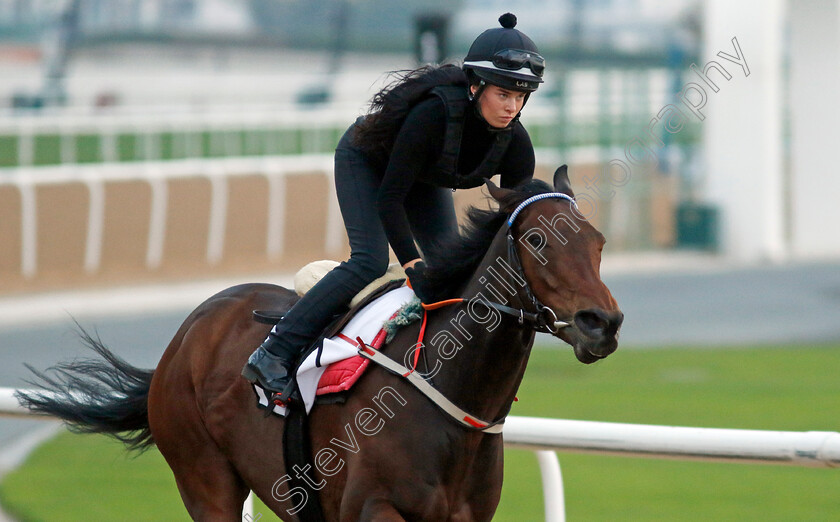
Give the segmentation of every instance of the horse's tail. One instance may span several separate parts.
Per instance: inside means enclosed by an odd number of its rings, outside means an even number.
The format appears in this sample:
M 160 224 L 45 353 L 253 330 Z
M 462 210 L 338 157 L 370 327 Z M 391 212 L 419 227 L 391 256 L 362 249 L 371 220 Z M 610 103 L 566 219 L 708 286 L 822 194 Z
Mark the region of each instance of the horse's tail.
M 17 391 L 16 396 L 20 403 L 31 411 L 60 418 L 66 423 L 71 431 L 82 433 L 103 433 L 122 441 L 130 450 L 146 450 L 154 444 L 148 421 L 147 403 L 150 385 L 154 371 L 141 369 L 132 366 L 105 347 L 98 337 L 94 338 L 80 327 L 80 336 L 85 344 L 99 355 L 102 359 L 87 359 L 61 363 L 51 368 L 52 374 L 36 370 L 30 365 L 25 365 L 38 377 L 29 383 L 45 389 L 44 391 Z

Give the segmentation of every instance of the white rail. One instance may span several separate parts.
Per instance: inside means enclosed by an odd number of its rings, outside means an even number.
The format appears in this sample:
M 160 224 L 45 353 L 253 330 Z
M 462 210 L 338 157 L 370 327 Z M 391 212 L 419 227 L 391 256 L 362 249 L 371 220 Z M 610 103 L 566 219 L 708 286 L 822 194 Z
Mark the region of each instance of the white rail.
M 562 477 L 555 451 L 593 453 L 636 457 L 750 463 L 778 464 L 807 467 L 840 468 L 840 433 L 816 431 L 801 432 L 660 426 L 524 417 L 508 417 L 504 431 L 505 443 L 508 447 L 529 449 L 536 453 L 541 471 L 544 492 L 546 520 L 552 522 L 565 521 L 565 515 Z M 0 416 L 30 417 L 30 412 L 20 406 L 13 395 L 16 389 L 0 388 Z
M 87 273 L 95 273 L 100 266 L 103 243 L 103 222 L 105 210 L 104 183 L 118 181 L 143 181 L 149 183 L 152 197 L 146 263 L 151 270 L 161 264 L 167 219 L 167 180 L 197 177 L 207 178 L 211 185 L 211 206 L 206 253 L 206 261 L 212 265 L 220 260 L 224 246 L 225 226 L 228 198 L 227 181 L 238 176 L 261 175 L 267 179 L 270 186 L 268 208 L 269 219 L 266 250 L 269 255 L 278 256 L 282 253 L 283 206 L 285 177 L 291 174 L 305 172 L 321 172 L 332 177 L 333 155 L 315 154 L 310 155 L 193 159 L 151 162 L 72 165 L 0 169 L 0 186 L 8 185 L 16 187 L 21 195 L 21 269 L 24 276 L 31 278 L 38 273 L 37 258 L 37 200 L 34 189 L 39 186 L 81 182 L 86 186 L 90 199 L 88 215 L 84 266 Z M 338 249 L 341 245 L 343 226 L 331 188 L 327 230 L 325 236 L 325 249 Z
M 0 388 L 0 416 L 11 417 L 31 417 L 34 415 L 19 404 L 17 400 L 14 396 L 16 390 L 11 388 Z
M 801 432 L 683 427 L 644 425 L 523 417 L 510 417 L 506 422 L 504 433 L 506 445 L 533 450 L 551 450 L 642 457 L 731 462 L 777 464 L 810 467 L 840 467 L 840 433 L 815 431 Z

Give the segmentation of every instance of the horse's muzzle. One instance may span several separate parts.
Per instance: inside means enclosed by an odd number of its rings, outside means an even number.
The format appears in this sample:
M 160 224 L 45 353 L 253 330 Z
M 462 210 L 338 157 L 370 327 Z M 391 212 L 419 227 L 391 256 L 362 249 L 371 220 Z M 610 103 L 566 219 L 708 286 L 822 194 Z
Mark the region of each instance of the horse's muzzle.
M 620 310 L 610 311 L 596 308 L 578 311 L 575 315 L 573 322 L 578 335 L 577 341 L 573 344 L 576 357 L 583 363 L 589 364 L 601 359 L 613 353 L 618 348 L 618 334 L 625 315 Z

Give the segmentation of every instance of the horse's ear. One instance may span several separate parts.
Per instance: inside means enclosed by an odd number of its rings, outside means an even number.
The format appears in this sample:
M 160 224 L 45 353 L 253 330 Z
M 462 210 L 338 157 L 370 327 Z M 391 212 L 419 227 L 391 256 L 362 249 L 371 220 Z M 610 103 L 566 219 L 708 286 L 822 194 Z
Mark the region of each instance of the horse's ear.
M 553 183 L 555 191 L 566 194 L 571 197 L 575 197 L 568 176 L 568 167 L 564 164 L 555 171 L 553 179 Z
M 514 192 L 513 190 L 509 189 L 501 188 L 496 185 L 490 179 L 486 179 L 485 183 L 491 196 L 498 202 L 500 202 L 507 196 Z

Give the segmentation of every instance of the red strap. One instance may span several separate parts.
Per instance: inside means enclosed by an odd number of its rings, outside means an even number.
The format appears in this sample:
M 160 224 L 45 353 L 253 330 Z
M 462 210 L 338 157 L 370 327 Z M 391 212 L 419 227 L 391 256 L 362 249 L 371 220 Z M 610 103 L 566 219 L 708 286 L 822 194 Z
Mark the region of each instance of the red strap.
M 360 345 L 357 341 L 347 336 L 342 333 L 338 333 L 337 336 L 338 337 L 348 343 L 357 347 L 361 346 Z
M 456 298 L 440 301 L 435 303 L 427 304 L 421 303 L 424 310 L 423 320 L 417 342 L 415 345 L 417 348 L 414 355 L 414 358 L 411 371 L 402 376 L 406 377 L 415 371 L 419 358 L 420 352 L 423 347 L 423 340 L 427 323 L 428 311 L 437 309 L 446 306 L 463 302 L 463 298 Z
M 473 418 L 468 416 L 464 416 L 463 420 L 474 427 L 479 428 L 483 428 L 487 427 L 487 424 L 480 422 Z
M 455 298 L 428 304 L 420 303 L 424 309 L 424 313 L 421 327 L 416 345 L 417 349 L 415 352 L 411 370 L 402 376 L 407 377 L 415 371 L 419 358 L 420 352 L 423 346 L 423 340 L 425 333 L 428 315 L 428 310 L 433 310 L 449 305 L 463 302 L 464 298 Z M 371 353 L 370 347 L 359 337 L 354 341 L 340 332 L 337 336 L 346 341 L 355 345 L 367 353 Z M 381 330 L 372 344 L 376 345 L 376 340 L 384 341 L 385 331 Z M 381 335 L 382 339 L 379 339 Z
M 358 344 L 360 351 L 363 351 L 371 355 L 373 354 L 375 350 L 364 342 L 361 338 L 362 337 L 357 337 L 356 340 Z
M 419 358 L 420 352 L 423 346 L 422 342 L 424 337 L 427 320 L 428 312 L 424 310 L 423 318 L 420 331 L 417 342 L 415 345 L 417 348 L 415 351 L 414 358 L 411 370 L 407 373 L 402 376 L 407 377 L 416 370 L 416 368 Z

